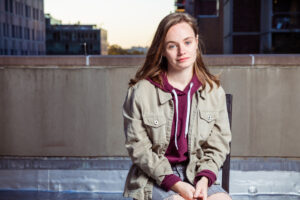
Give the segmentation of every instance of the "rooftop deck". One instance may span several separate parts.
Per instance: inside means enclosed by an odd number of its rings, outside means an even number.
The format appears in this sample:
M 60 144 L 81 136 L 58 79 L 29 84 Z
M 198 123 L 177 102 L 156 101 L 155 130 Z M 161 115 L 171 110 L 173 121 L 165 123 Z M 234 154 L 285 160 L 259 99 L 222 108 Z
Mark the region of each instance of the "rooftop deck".
M 38 57 L 0 56 L 0 199 L 93 199 L 120 199 L 126 175 L 130 165 L 124 145 L 121 111 L 127 88 L 127 83 L 144 60 L 144 56 L 44 56 Z M 234 199 L 253 199 L 257 200 L 282 199 L 300 199 L 300 137 L 299 133 L 300 93 L 299 79 L 300 75 L 300 55 L 210 55 L 203 58 L 213 73 L 221 73 L 221 83 L 227 93 L 233 94 L 232 153 L 230 191 Z

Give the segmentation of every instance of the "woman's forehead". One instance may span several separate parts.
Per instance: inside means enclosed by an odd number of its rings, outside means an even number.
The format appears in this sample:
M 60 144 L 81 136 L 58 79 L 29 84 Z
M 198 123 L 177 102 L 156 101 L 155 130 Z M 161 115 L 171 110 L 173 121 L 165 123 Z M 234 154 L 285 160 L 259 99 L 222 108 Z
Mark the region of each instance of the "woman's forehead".
M 170 28 L 167 33 L 166 35 L 165 42 L 167 42 L 171 40 L 183 40 L 190 37 L 194 38 L 195 36 L 195 34 L 192 28 L 189 24 L 185 22 L 181 22 L 181 23 L 176 24 L 171 27 Z

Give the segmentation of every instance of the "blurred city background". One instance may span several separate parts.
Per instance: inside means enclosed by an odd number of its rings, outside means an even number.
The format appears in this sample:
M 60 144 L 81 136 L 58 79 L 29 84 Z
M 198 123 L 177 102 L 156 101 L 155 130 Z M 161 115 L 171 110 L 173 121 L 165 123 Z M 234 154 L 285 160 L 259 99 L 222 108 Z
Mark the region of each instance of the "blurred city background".
M 199 24 L 199 30 L 205 45 L 205 54 L 232 54 L 283 53 L 300 53 L 300 24 L 299 20 L 300 6 L 299 0 L 254 0 L 250 1 L 244 0 L 235 1 L 225 0 L 166 0 L 140 1 L 136 0 L 126 1 L 114 0 L 110 1 L 90 0 L 83 2 L 79 0 L 65 0 L 61 1 L 57 0 L 33 1 L 1 0 L 0 55 L 84 55 L 145 54 L 158 24 L 163 17 L 171 12 L 187 12 L 196 18 Z
M 300 199 L 300 124 L 298 119 L 300 111 L 300 86 L 298 82 L 300 75 L 300 0 L 294 0 L 107 0 L 0 0 L 0 200 L 47 199 L 122 199 L 122 191 L 127 173 L 131 163 L 124 145 L 122 106 L 128 86 L 128 82 L 143 63 L 146 53 L 158 24 L 163 17 L 172 12 L 187 12 L 197 19 L 202 41 L 203 39 L 204 62 L 214 74 L 220 74 L 221 83 L 226 92 L 233 95 L 232 112 L 232 132 L 230 176 L 229 190 L 234 200 Z M 220 173 L 218 183 L 222 182 Z

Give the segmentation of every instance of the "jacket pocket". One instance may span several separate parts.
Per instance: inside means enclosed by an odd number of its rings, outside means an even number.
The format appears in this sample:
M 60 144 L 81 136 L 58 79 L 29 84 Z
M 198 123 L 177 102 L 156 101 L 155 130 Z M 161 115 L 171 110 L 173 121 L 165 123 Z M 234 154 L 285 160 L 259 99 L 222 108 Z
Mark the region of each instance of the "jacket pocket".
M 199 111 L 200 115 L 200 118 L 204 120 L 208 123 L 210 123 L 216 120 L 217 116 L 217 112 L 215 111 Z
M 147 131 L 149 137 L 153 144 L 160 144 L 166 140 L 166 125 L 166 117 L 160 114 L 146 114 L 144 115 L 143 116 L 143 121 Z
M 207 138 L 211 133 L 213 126 L 214 128 L 215 122 L 218 116 L 218 112 L 216 111 L 203 111 L 199 110 L 199 127 L 200 137 L 202 140 L 206 140 Z
M 147 114 L 143 116 L 144 122 L 147 125 L 151 127 L 157 128 L 165 124 L 166 122 L 165 117 L 163 115 Z

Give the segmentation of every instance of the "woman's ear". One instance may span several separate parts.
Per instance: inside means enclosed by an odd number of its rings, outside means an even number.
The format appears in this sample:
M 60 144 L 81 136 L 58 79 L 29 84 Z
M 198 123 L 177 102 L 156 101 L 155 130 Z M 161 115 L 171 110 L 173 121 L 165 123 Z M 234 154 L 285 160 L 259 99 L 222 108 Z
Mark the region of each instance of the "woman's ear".
M 199 44 L 199 38 L 198 40 L 199 36 L 197 33 L 196 38 L 196 42 L 198 46 Z

